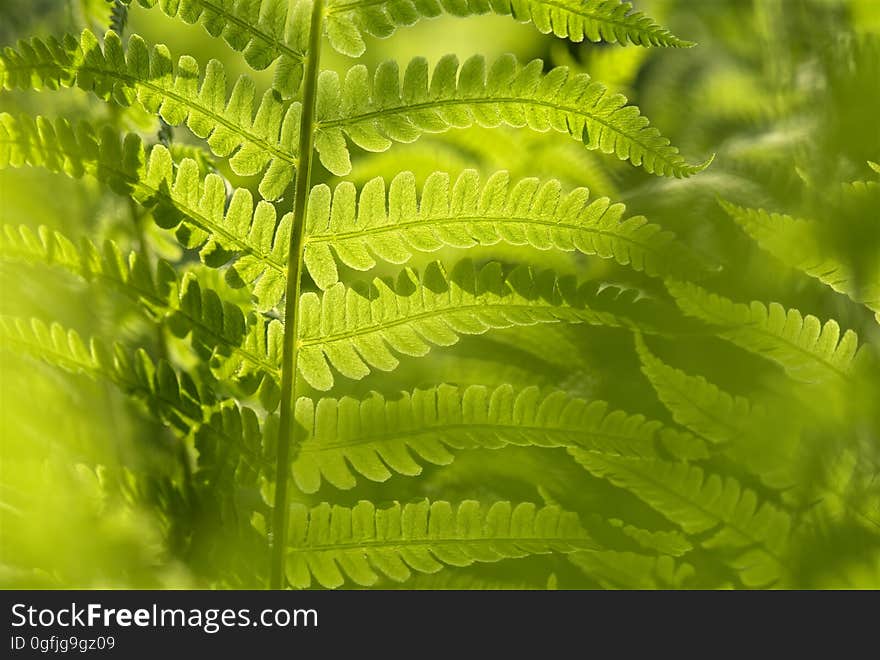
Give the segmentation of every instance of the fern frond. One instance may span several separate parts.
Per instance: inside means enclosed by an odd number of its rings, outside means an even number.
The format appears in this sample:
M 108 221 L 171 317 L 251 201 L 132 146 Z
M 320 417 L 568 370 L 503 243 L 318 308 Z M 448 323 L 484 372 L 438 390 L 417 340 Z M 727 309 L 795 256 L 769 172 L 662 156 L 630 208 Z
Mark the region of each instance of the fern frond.
M 620 530 L 623 534 L 631 539 L 644 549 L 670 556 L 678 557 L 690 552 L 693 548 L 692 544 L 681 534 L 675 531 L 651 531 L 626 523 L 618 519 L 608 519 L 608 524 Z
M 431 263 L 420 275 L 412 269 L 402 270 L 395 283 L 377 278 L 369 285 L 334 284 L 320 295 L 306 292 L 300 300 L 299 372 L 310 385 L 320 390 L 329 390 L 334 384 L 333 368 L 347 378 L 362 379 L 374 369 L 391 372 L 400 363 L 391 350 L 407 356 L 424 356 L 434 346 L 449 346 L 457 343 L 462 335 L 482 334 L 493 328 L 563 322 L 624 327 L 628 322 L 609 313 L 591 309 L 584 301 L 584 291 L 573 278 L 558 279 L 552 271 L 535 273 L 523 265 L 505 275 L 500 264 L 492 262 L 478 269 L 470 260 L 463 260 L 448 273 L 439 262 Z
M 591 149 L 614 155 L 657 175 L 686 177 L 705 169 L 710 162 L 689 166 L 677 149 L 620 94 L 609 94 L 604 86 L 584 74 L 572 74 L 563 66 L 544 74 L 542 61 L 534 60 L 522 67 L 512 55 L 502 56 L 487 70 L 483 56 L 473 56 L 460 65 L 456 56 L 443 56 L 430 76 L 425 58 L 414 58 L 407 67 L 401 84 L 397 62 L 387 61 L 378 66 L 372 80 L 365 66 L 359 65 L 348 70 L 342 83 L 336 72 L 322 71 L 318 84 L 316 146 L 322 162 L 333 174 L 346 175 L 351 169 L 347 140 L 368 151 L 385 151 L 394 142 L 412 142 L 424 134 L 477 125 L 488 127 L 504 125 L 565 133 Z
M 36 232 L 26 225 L 1 225 L 0 230 L 0 258 L 24 263 L 56 266 L 86 281 L 99 281 L 139 302 L 144 302 L 149 311 L 167 310 L 173 293 L 177 286 L 177 276 L 169 264 L 160 260 L 155 278 L 142 256 L 136 252 L 131 252 L 126 257 L 113 241 L 106 240 L 101 249 L 86 238 L 77 245 L 62 233 L 41 225 Z
M 238 489 L 255 488 L 258 476 L 266 472 L 267 462 L 262 453 L 261 442 L 273 436 L 277 417 L 269 415 L 261 425 L 254 411 L 229 400 L 217 402 L 211 393 L 199 388 L 186 373 L 179 373 L 165 360 L 154 362 L 143 349 L 132 351 L 117 342 L 111 346 L 94 337 L 87 344 L 75 330 L 66 330 L 58 323 L 46 324 L 38 319 L 27 320 L 0 315 L 0 336 L 4 348 L 28 353 L 34 358 L 70 372 L 105 379 L 125 393 L 141 401 L 151 412 L 183 436 L 192 435 L 199 451 L 199 480 L 222 481 L 221 471 L 227 471 L 226 478 L 236 474 Z
M 719 327 L 717 335 L 746 350 L 776 362 L 794 379 L 810 383 L 849 376 L 858 347 L 858 336 L 848 329 L 841 338 L 839 325 L 832 319 L 823 324 L 813 315 L 804 316 L 796 309 L 785 310 L 779 303 L 771 303 L 768 307 L 754 300 L 750 305 L 734 302 L 691 283 L 667 281 L 667 287 L 681 309 L 686 314 Z
M 762 209 L 740 207 L 722 200 L 720 205 L 742 229 L 765 250 L 790 267 L 802 271 L 856 302 L 863 304 L 876 313 L 880 313 L 880 262 L 872 278 L 866 281 L 858 280 L 850 267 L 822 248 L 818 241 L 819 229 L 815 222 L 798 219 L 788 215 L 768 212 Z
M 283 297 L 286 283 L 287 248 L 292 224 L 292 214 L 286 214 L 279 219 L 273 205 L 263 200 L 255 203 L 248 189 L 237 188 L 228 199 L 225 180 L 215 173 L 200 176 L 198 163 L 190 158 L 175 163 L 165 146 L 155 144 L 147 154 L 139 135 L 127 134 L 123 140 L 107 126 L 98 135 L 89 124 L 81 124 L 75 129 L 64 119 L 52 123 L 41 116 L 35 120 L 0 113 L 0 170 L 8 167 L 37 166 L 78 178 L 89 173 L 119 194 L 127 195 L 152 211 L 157 224 L 166 228 L 178 228 L 177 235 L 185 247 L 199 250 L 202 260 L 210 266 L 218 267 L 234 260 L 226 279 L 235 287 L 247 286 L 254 293 L 261 311 L 276 306 Z
M 642 363 L 642 371 L 656 391 L 660 400 L 671 413 L 676 422 L 712 442 L 718 444 L 730 443 L 739 438 L 746 430 L 747 422 L 751 414 L 751 403 L 742 396 L 732 396 L 700 376 L 693 376 L 667 365 L 650 352 L 641 336 L 636 335 L 637 351 Z
M 479 502 L 468 500 L 454 507 L 447 502 L 428 500 L 378 509 L 370 502 L 362 501 L 350 509 L 324 503 L 310 509 L 300 504 L 291 505 L 287 576 L 293 587 L 308 588 L 315 581 L 327 588 L 341 587 L 347 579 L 361 586 L 375 585 L 383 576 L 394 582 L 404 582 L 415 572 L 434 573 L 446 566 L 469 566 L 476 562 L 492 562 L 554 552 L 567 553 L 596 547 L 580 524 L 575 514 L 561 511 L 558 507 L 537 508 L 534 504 L 497 502 L 484 511 Z
M 364 34 L 384 38 L 394 33 L 397 28 L 414 24 L 422 18 L 434 18 L 444 13 L 454 16 L 462 17 L 492 13 L 511 16 L 519 22 L 532 23 L 542 34 L 550 34 L 576 42 L 585 41 L 684 48 L 693 47 L 693 43 L 680 39 L 641 12 L 635 11 L 630 3 L 619 0 L 470 0 L 466 2 L 451 0 L 331 0 L 327 9 L 326 33 L 332 46 L 339 52 L 354 57 L 362 55 L 365 50 Z
M 582 570 L 586 576 L 598 583 L 605 589 L 675 589 L 685 587 L 688 580 L 696 575 L 694 567 L 687 563 L 677 563 L 669 556 L 652 556 L 635 553 L 605 550 L 594 552 L 578 552 L 568 555 L 569 561 Z
M 237 383 L 247 394 L 256 393 L 262 405 L 270 412 L 275 410 L 279 404 L 282 366 L 282 349 L 283 325 L 281 321 L 258 314 L 251 314 L 246 318 L 247 330 L 240 344 L 232 348 L 218 346 L 213 353 L 215 357 L 210 363 L 212 369 L 219 380 L 231 380 Z M 210 312 L 203 301 L 201 309 Z M 198 341 L 199 337 L 194 337 L 193 341 Z
M 259 477 L 272 475 L 271 463 L 267 448 L 276 435 L 277 416 L 268 416 L 262 423 L 253 410 L 228 400 L 218 407 L 194 433 L 194 443 L 198 453 L 198 469 L 194 475 L 197 482 L 225 490 L 228 496 L 230 490 L 236 495 L 235 499 L 247 512 L 265 508 L 256 492 L 259 487 Z
M 155 363 L 142 348 L 132 352 L 119 343 L 109 346 L 95 337 L 86 344 L 76 331 L 64 329 L 59 323 L 47 324 L 38 319 L 27 320 L 0 315 L 0 333 L 5 348 L 25 352 L 37 359 L 74 373 L 82 373 L 94 378 L 105 378 L 125 392 L 130 393 L 141 399 L 164 420 L 185 435 L 204 420 L 206 408 L 214 403 L 211 398 L 198 390 L 194 382 L 185 374 L 178 375 L 165 360 Z
M 0 89 L 53 89 L 75 86 L 126 107 L 137 102 L 151 115 L 159 114 L 170 126 L 186 125 L 197 137 L 205 138 L 214 155 L 229 158 L 230 168 L 240 176 L 262 175 L 259 190 L 265 199 L 277 199 L 291 180 L 298 160 L 295 151 L 298 139 L 301 104 L 286 105 L 274 90 L 268 90 L 258 102 L 254 82 L 246 76 L 240 76 L 227 99 L 226 71 L 218 60 L 210 60 L 202 76 L 198 61 L 189 56 L 182 56 L 174 68 L 169 50 L 160 44 L 150 48 L 139 35 L 131 35 L 124 50 L 121 39 L 112 30 L 106 33 L 103 46 L 92 32 L 85 30 L 79 38 L 68 35 L 60 42 L 56 39 L 20 41 L 17 49 L 7 48 L 0 52 Z
M 246 63 L 255 70 L 264 70 L 277 60 L 275 87 L 287 99 L 299 90 L 303 74 L 303 62 L 308 46 L 308 37 L 311 8 L 311 2 L 292 2 L 284 0 L 183 0 L 172 2 L 165 0 L 136 0 L 140 5 L 147 8 L 152 8 L 158 5 L 163 13 L 172 18 L 178 18 L 189 24 L 200 24 L 212 37 L 220 37 L 234 50 L 241 53 Z M 122 0 L 128 5 L 135 0 Z
M 610 411 L 607 403 L 576 398 L 559 391 L 543 396 L 536 386 L 517 390 L 508 384 L 493 388 L 475 385 L 464 388 L 445 385 L 399 393 L 399 398 L 388 400 L 376 392 L 361 400 L 350 397 L 313 399 L 302 397 L 296 403 L 296 420 L 307 430 L 300 452 L 293 465 L 293 478 L 302 492 L 315 493 L 324 479 L 341 490 L 354 488 L 357 473 L 372 481 L 383 482 L 394 473 L 412 476 L 422 473 L 421 462 L 445 466 L 454 460 L 453 451 L 481 448 L 498 449 L 509 446 L 584 447 L 626 455 L 657 457 L 658 451 L 677 452 L 682 445 L 688 445 L 691 454 L 707 456 L 705 448 L 697 438 L 667 428 L 640 415 L 630 415 L 620 410 Z
M 558 181 L 541 182 L 532 178 L 512 183 L 507 171 L 496 172 L 483 184 L 476 170 L 465 170 L 453 183 L 447 174 L 435 173 L 428 177 L 419 195 L 414 176 L 409 172 L 398 174 L 387 188 L 380 177 L 365 184 L 358 195 L 355 185 L 344 181 L 332 191 L 325 185 L 316 186 L 311 193 L 306 231 L 304 259 L 306 267 L 320 288 L 325 289 L 338 281 L 337 261 L 361 272 L 375 267 L 377 259 L 399 265 L 408 262 L 414 252 L 433 252 L 445 247 L 466 248 L 499 244 L 526 245 L 542 250 L 577 251 L 610 259 L 651 275 L 699 271 L 698 262 L 674 236 L 639 216 L 622 220 L 625 207 L 604 197 L 590 201 L 586 187 L 564 194 Z
M 124 255 L 114 242 L 107 240 L 100 249 L 87 239 L 81 240 L 79 247 L 59 232 L 41 226 L 36 233 L 25 226 L 13 227 L 5 224 L 0 232 L 0 258 L 57 266 L 87 281 L 101 281 L 144 306 L 153 315 L 167 321 L 167 326 L 175 336 L 182 338 L 189 336 L 193 347 L 222 380 L 238 382 L 249 393 L 256 391 L 267 410 L 275 410 L 280 379 L 280 323 L 266 323 L 261 317 L 252 316 L 238 306 L 220 298 L 215 291 L 202 287 L 191 272 L 179 278 L 169 263 L 159 260 L 154 277 L 141 256 L 135 252 Z
M 771 413 L 767 406 L 755 405 L 745 397 L 729 394 L 701 376 L 694 376 L 666 364 L 650 352 L 641 337 L 637 336 L 637 350 L 641 360 L 643 372 L 676 422 L 698 435 L 720 446 L 725 455 L 759 477 L 766 486 L 781 490 L 791 488 L 795 482 L 795 467 L 794 450 L 798 445 L 797 425 L 781 421 L 788 416 L 777 409 Z
M 742 488 L 732 477 L 707 476 L 701 468 L 683 463 L 672 463 L 651 459 L 623 457 L 591 451 L 571 449 L 570 453 L 589 472 L 631 492 L 691 535 L 714 533 L 700 544 L 705 548 L 735 553 L 728 563 L 738 570 L 740 578 L 747 587 L 764 587 L 778 582 L 786 572 L 786 551 L 791 525 L 790 516 L 768 503 L 760 504 L 754 491 Z

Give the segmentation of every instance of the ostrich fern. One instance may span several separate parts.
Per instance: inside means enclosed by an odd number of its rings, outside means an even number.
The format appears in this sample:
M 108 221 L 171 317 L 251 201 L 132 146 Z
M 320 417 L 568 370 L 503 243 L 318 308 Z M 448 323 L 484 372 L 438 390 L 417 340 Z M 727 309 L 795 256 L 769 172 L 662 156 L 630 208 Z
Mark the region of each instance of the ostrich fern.
M 804 508 L 811 492 L 790 460 L 798 443 L 786 428 L 770 454 L 754 450 L 773 426 L 766 402 L 728 393 L 702 377 L 667 364 L 652 352 L 654 343 L 696 337 L 717 339 L 780 366 L 786 377 L 807 387 L 852 379 L 867 361 L 856 333 L 776 303 L 743 305 L 709 290 L 720 265 L 647 217 L 627 214 L 624 204 L 536 172 L 533 177 L 469 168 L 418 177 L 392 158 L 399 144 L 458 137 L 463 129 L 535 132 L 540 143 L 558 134 L 578 147 L 659 177 L 686 178 L 702 173 L 712 159 L 693 165 L 625 98 L 583 73 L 513 56 L 393 60 L 336 71 L 321 69 L 322 51 L 360 58 L 371 40 L 441 14 L 510 16 L 556 38 L 642 47 L 689 48 L 694 46 L 619 0 L 139 0 L 139 4 L 220 38 L 257 72 L 274 66 L 274 83 L 263 92 L 249 73 L 232 80 L 225 67 L 123 34 L 129 1 L 114 2 L 109 32 L 23 40 L 0 53 L 0 89 L 45 91 L 76 87 L 112 107 L 116 117 L 148 117 L 163 139 L 107 122 L 0 113 L 0 169 L 36 167 L 106 187 L 176 240 L 185 256 L 163 256 L 142 229 L 134 247 L 116 237 L 7 224 L 0 235 L 0 260 L 30 268 L 48 268 L 133 301 L 158 331 L 158 350 L 82 335 L 56 321 L 3 316 L 0 325 L 5 347 L 113 384 L 174 433 L 184 476 L 174 487 L 187 506 L 165 512 L 179 526 L 209 510 L 229 533 L 251 539 L 249 562 L 273 589 L 419 583 L 415 575 L 558 553 L 595 585 L 632 587 L 793 585 L 790 558 L 800 529 L 812 529 Z M 545 361 L 556 329 L 571 327 L 579 342 L 604 333 L 626 342 L 626 357 L 637 360 L 659 400 L 644 403 L 658 419 L 586 395 L 570 381 L 502 382 L 467 377 L 426 383 L 416 370 L 429 354 L 450 353 L 455 374 L 455 346 L 484 346 L 477 360 L 484 372 L 517 359 Z M 637 521 L 581 498 L 577 481 L 556 489 L 536 467 L 530 477 L 544 504 L 462 496 L 439 475 L 461 455 L 519 450 L 561 457 L 591 492 L 622 492 Z M 763 248 L 877 312 L 876 286 L 862 286 L 847 268 L 804 240 L 797 254 L 786 252 L 790 232 L 808 231 L 790 217 L 725 204 L 724 208 Z M 389 176 L 359 177 L 360 161 L 391 149 Z M 586 257 L 604 260 L 622 280 L 598 280 L 580 267 Z M 187 128 L 199 146 L 168 141 L 169 128 Z M 407 477 L 427 484 L 414 500 L 410 487 L 393 488 Z M 862 504 L 854 508 L 867 526 L 879 518 Z M 847 505 L 847 496 L 835 481 L 822 487 Z M 187 532 L 190 544 L 212 543 L 195 527 Z M 237 578 L 219 573 L 210 579 L 228 585 Z

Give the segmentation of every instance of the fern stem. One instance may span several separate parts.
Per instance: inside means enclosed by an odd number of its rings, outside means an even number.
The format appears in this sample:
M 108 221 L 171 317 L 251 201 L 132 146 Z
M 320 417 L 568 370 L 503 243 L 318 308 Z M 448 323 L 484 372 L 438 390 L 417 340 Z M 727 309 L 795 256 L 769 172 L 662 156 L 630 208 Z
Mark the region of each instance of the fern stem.
M 313 0 L 308 49 L 304 75 L 299 147 L 299 161 L 295 178 L 294 217 L 288 254 L 280 409 L 272 529 L 269 589 L 280 589 L 283 585 L 284 562 L 288 516 L 288 483 L 291 458 L 295 456 L 297 447 L 293 445 L 293 415 L 297 366 L 298 304 L 300 294 L 304 252 L 303 243 L 314 143 L 315 116 L 324 6 L 324 0 Z

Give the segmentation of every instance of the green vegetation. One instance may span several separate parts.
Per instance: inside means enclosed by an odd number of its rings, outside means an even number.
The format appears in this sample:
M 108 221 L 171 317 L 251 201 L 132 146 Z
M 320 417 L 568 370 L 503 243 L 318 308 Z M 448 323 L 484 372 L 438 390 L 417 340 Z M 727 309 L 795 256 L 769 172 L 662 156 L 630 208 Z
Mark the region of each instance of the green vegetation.
M 645 0 L 632 5 L 615 0 L 14 0 L 0 11 L 0 369 L 0 585 L 8 587 L 441 588 L 880 588 L 880 7 L 872 0 Z

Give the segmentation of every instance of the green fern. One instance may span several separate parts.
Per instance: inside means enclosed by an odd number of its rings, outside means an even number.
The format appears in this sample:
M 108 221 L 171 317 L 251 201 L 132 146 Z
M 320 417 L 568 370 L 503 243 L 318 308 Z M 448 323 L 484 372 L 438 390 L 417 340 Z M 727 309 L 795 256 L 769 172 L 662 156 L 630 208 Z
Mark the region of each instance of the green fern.
M 570 561 L 583 571 L 585 575 L 607 589 L 670 589 L 686 587 L 689 579 L 693 578 L 695 574 L 694 567 L 687 563 L 676 563 L 670 556 L 650 556 L 630 552 L 600 551 L 598 552 L 580 552 L 569 555 Z
M 17 119 L 3 112 L 0 116 L 0 169 L 8 167 L 37 166 L 78 178 L 87 174 L 105 181 L 117 193 L 127 195 L 151 210 L 158 225 L 165 228 L 178 228 L 177 237 L 186 248 L 199 250 L 205 264 L 218 267 L 235 258 L 235 266 L 227 272 L 227 280 L 234 286 L 248 286 L 257 298 L 260 309 L 270 309 L 279 303 L 284 294 L 287 267 L 286 244 L 291 233 L 292 217 L 289 213 L 278 219 L 275 208 L 265 200 L 254 201 L 252 194 L 245 188 L 235 189 L 228 201 L 226 184 L 222 177 L 214 173 L 201 176 L 198 162 L 187 157 L 176 164 L 165 146 L 155 145 L 147 152 L 139 136 L 129 133 L 121 143 L 118 136 L 108 128 L 97 135 L 89 125 L 81 124 L 75 129 L 65 120 L 53 124 L 39 116 L 34 122 L 25 116 Z
M 559 279 L 550 271 L 535 273 L 522 266 L 505 275 L 500 263 L 490 263 L 478 269 L 469 259 L 458 263 L 448 275 L 439 261 L 429 265 L 421 274 L 405 269 L 394 282 L 377 279 L 370 285 L 347 287 L 339 282 L 320 295 L 305 293 L 300 300 L 299 369 L 304 379 L 315 389 L 329 390 L 335 381 L 330 365 L 346 378 L 361 379 L 375 369 L 391 371 L 400 363 L 394 353 L 418 357 L 427 354 L 433 346 L 452 346 L 463 335 L 482 334 L 492 329 L 562 322 L 612 326 L 623 326 L 628 322 L 609 313 L 591 309 L 585 302 L 585 290 L 570 279 Z
M 507 172 L 496 172 L 481 186 L 478 172 L 466 169 L 453 183 L 448 175 L 435 173 L 428 177 L 419 196 L 412 174 L 404 172 L 394 178 L 386 191 L 383 179 L 371 179 L 358 194 L 354 186 L 343 182 L 332 192 L 324 185 L 312 189 L 304 246 L 304 263 L 315 282 L 324 290 L 338 281 L 337 261 L 359 271 L 374 268 L 377 259 L 396 264 L 408 263 L 414 252 L 433 252 L 445 247 L 465 248 L 498 244 L 527 245 L 540 250 L 556 249 L 609 258 L 650 274 L 699 272 L 699 261 L 668 233 L 638 217 L 622 220 L 624 207 L 603 197 L 591 202 L 584 187 L 563 195 L 559 182 L 524 179 L 511 186 Z
M 536 508 L 533 504 L 495 503 L 484 512 L 477 501 L 466 501 L 455 507 L 443 501 L 429 503 L 425 501 L 379 509 L 367 501 L 349 509 L 324 503 L 312 508 L 296 505 L 291 510 L 290 547 L 287 554 L 286 571 L 292 585 L 302 588 L 309 587 L 313 579 L 323 586 L 330 588 L 341 586 L 347 578 L 361 586 L 375 585 L 382 576 L 394 582 L 404 582 L 415 572 L 435 573 L 445 566 L 469 566 L 475 562 L 495 562 L 502 559 L 554 552 L 570 552 L 595 547 L 575 516 L 553 507 Z
M 0 328 L 5 346 L 30 353 L 37 358 L 69 371 L 107 379 L 122 390 L 141 399 L 173 428 L 185 433 L 194 425 L 203 422 L 205 408 L 214 402 L 209 392 L 200 392 L 192 380 L 184 376 L 179 376 L 167 362 L 154 363 L 143 349 L 132 353 L 119 343 L 110 347 L 103 341 L 92 339 L 87 345 L 75 330 L 65 330 L 58 322 L 48 325 L 36 318 L 29 321 L 0 315 Z
M 840 328 L 836 321 L 830 320 L 823 325 L 816 317 L 809 315 L 805 317 L 796 309 L 786 310 L 778 303 L 771 303 L 769 308 L 755 300 L 749 305 L 734 302 L 691 283 L 668 281 L 667 287 L 684 313 L 718 327 L 717 335 L 749 351 L 778 363 L 792 377 L 803 382 L 819 382 L 832 378 L 846 378 L 852 367 L 858 348 L 858 336 L 849 329 L 840 337 Z
M 762 209 L 744 208 L 722 201 L 722 207 L 761 247 L 784 263 L 813 277 L 835 290 L 864 305 L 876 313 L 880 313 L 880 269 L 865 281 L 857 279 L 850 266 L 822 249 L 819 244 L 820 234 L 819 227 L 811 221 L 797 219 L 787 215 L 768 212 Z
M 650 352 L 641 336 L 637 336 L 636 345 L 642 364 L 642 371 L 654 387 L 661 401 L 671 412 L 676 422 L 714 443 L 722 444 L 736 441 L 745 431 L 753 409 L 745 397 L 730 395 L 700 376 L 692 376 L 665 364 Z
M 624 534 L 632 539 L 643 549 L 674 557 L 682 556 L 693 550 L 693 546 L 681 533 L 674 531 L 651 531 L 628 524 L 618 519 L 609 519 L 608 523 L 613 527 L 619 528 Z
M 178 580 L 203 588 L 685 588 L 861 586 L 873 579 L 878 540 L 876 327 L 860 304 L 880 315 L 874 228 L 876 181 L 864 181 L 880 148 L 871 129 L 877 50 L 871 39 L 837 38 L 850 13 L 812 8 L 817 30 L 791 11 L 770 12 L 725 0 L 709 13 L 664 4 L 664 15 L 707 43 L 700 54 L 594 47 L 592 43 L 685 49 L 694 46 L 627 3 L 615 0 L 118 0 L 78 12 L 48 11 L 39 28 L 65 37 L 28 37 L 0 51 L 0 138 L 3 420 L 12 430 L 3 445 L 0 515 L 11 560 L 55 586 L 105 584 L 153 575 L 149 588 Z M 133 520 L 156 518 L 149 568 L 115 558 L 90 577 L 47 561 L 30 539 L 66 527 L 40 517 L 46 477 L 23 489 L 18 476 L 47 461 L 61 474 L 68 458 L 85 466 L 104 519 L 113 504 Z M 446 55 L 397 43 L 438 33 L 428 21 L 416 31 L 398 30 L 431 17 L 509 16 L 517 54 L 502 54 L 501 39 L 478 42 L 491 57 Z M 727 221 L 719 222 L 715 195 L 750 201 L 754 208 L 720 205 L 765 252 L 850 298 L 786 277 Z M 706 154 L 717 147 L 720 160 L 710 178 L 696 177 L 710 163 L 692 164 L 683 153 Z M 180 57 L 140 36 L 158 28 L 187 51 Z M 716 293 L 739 291 L 792 305 L 735 302 Z M 185 26 L 200 26 L 225 62 L 213 58 Z M 809 221 L 760 209 L 816 207 Z M 73 512 L 79 502 L 53 479 L 53 495 Z M 0 29 L 6 41 L 19 37 L 17 21 Z M 651 109 L 651 122 L 617 89 Z M 740 39 L 745 25 L 765 54 Z
M 543 396 L 535 386 L 517 391 L 507 384 L 492 389 L 476 385 L 463 389 L 448 384 L 402 394 L 395 400 L 387 400 L 378 394 L 359 400 L 349 397 L 339 399 L 323 398 L 317 401 L 303 397 L 297 402 L 296 419 L 307 430 L 299 454 L 293 465 L 293 477 L 299 489 L 306 493 L 317 492 L 323 478 L 339 489 L 350 489 L 356 486 L 356 473 L 378 483 L 387 480 L 393 473 L 414 476 L 422 472 L 421 462 L 446 466 L 455 458 L 451 451 L 481 448 L 500 449 L 510 445 L 545 447 L 588 447 L 625 455 L 654 456 L 663 451 L 706 457 L 705 449 L 697 439 L 662 426 L 639 415 L 628 415 L 621 411 L 609 411 L 607 403 L 599 401 L 590 402 L 558 392 Z
M 556 130 L 584 143 L 587 148 L 612 154 L 657 175 L 687 177 L 706 169 L 711 159 L 699 165 L 688 165 L 679 152 L 620 94 L 609 94 L 605 88 L 585 74 L 571 75 L 565 67 L 558 67 L 544 75 L 540 59 L 521 66 L 513 56 L 501 56 L 488 69 L 482 56 L 473 56 L 460 65 L 456 56 L 443 57 L 429 76 L 427 60 L 418 57 L 407 65 L 401 85 L 398 63 L 391 61 L 381 63 L 372 77 L 362 64 L 349 69 L 342 80 L 335 72 L 323 72 L 318 81 L 315 146 L 325 167 L 338 176 L 352 171 L 347 140 L 368 151 L 385 151 L 394 142 L 411 142 L 425 133 L 436 133 L 474 125 L 526 127 L 539 131 Z
M 734 556 L 728 561 L 737 571 L 745 586 L 756 587 L 771 585 L 784 578 L 786 570 L 784 555 L 791 527 L 789 516 L 768 503 L 761 504 L 753 491 L 744 489 L 731 477 L 707 476 L 700 467 L 641 458 L 618 457 L 592 451 L 570 450 L 577 461 L 596 476 L 606 478 L 614 484 L 629 490 L 691 535 L 714 531 L 713 535 L 702 542 L 703 547 L 711 550 L 732 551 Z
M 259 191 L 267 200 L 279 197 L 291 180 L 298 161 L 295 146 L 298 139 L 301 106 L 298 102 L 287 106 L 273 89 L 257 99 L 255 84 L 248 76 L 240 76 L 228 97 L 226 73 L 219 61 L 211 60 L 201 75 L 199 62 L 188 56 L 182 56 L 174 67 L 169 49 L 161 45 L 150 47 L 137 35 L 131 36 L 125 49 L 116 32 L 107 31 L 103 43 L 88 29 L 78 38 L 68 35 L 61 41 L 54 39 L 19 42 L 19 50 L 6 49 L 0 56 L 0 88 L 52 90 L 62 87 L 77 87 L 93 93 L 101 99 L 125 106 L 137 103 L 149 114 L 158 115 L 171 126 L 186 125 L 195 135 L 204 138 L 215 155 L 229 158 L 230 168 L 240 176 L 262 174 Z
M 61 234 L 41 227 L 36 235 L 24 226 L 16 228 L 5 226 L 0 234 L 0 258 L 58 266 L 88 281 L 103 282 L 146 307 L 153 317 L 163 320 L 174 335 L 181 338 L 189 336 L 193 347 L 200 356 L 207 361 L 220 379 L 237 383 L 247 394 L 257 391 L 262 404 L 272 411 L 277 405 L 281 369 L 280 328 L 277 322 L 266 321 L 255 315 L 248 315 L 236 305 L 221 299 L 215 291 L 202 288 L 196 278 L 188 273 L 179 279 L 172 266 L 159 260 L 154 277 L 140 254 L 133 252 L 125 257 L 117 246 L 108 240 L 101 250 L 85 239 L 79 248 Z
M 745 397 L 730 394 L 701 376 L 691 375 L 667 365 L 650 352 L 642 338 L 637 336 L 637 350 L 642 363 L 642 370 L 675 421 L 699 436 L 719 446 L 724 455 L 744 467 L 770 487 L 781 490 L 791 488 L 796 484 L 794 456 L 798 438 L 788 425 L 779 423 L 767 406 L 756 405 Z M 766 440 L 769 429 L 773 431 L 771 442 Z
M 423 18 L 432 18 L 445 13 L 455 16 L 466 16 L 490 13 L 513 16 L 517 21 L 532 23 L 542 33 L 569 39 L 574 42 L 585 41 L 675 47 L 693 47 L 693 43 L 679 39 L 641 12 L 634 11 L 629 3 L 618 0 L 588 0 L 584 3 L 570 0 L 481 0 L 477 2 L 456 2 L 452 0 L 423 0 L 419 2 L 409 2 L 405 0 L 333 0 L 328 5 L 327 35 L 332 46 L 339 52 L 354 57 L 360 56 L 365 51 L 364 34 L 380 37 L 389 37 L 397 28 L 411 25 Z
M 142 7 L 151 8 L 158 5 L 165 14 L 191 24 L 200 24 L 213 37 L 221 37 L 232 48 L 241 53 L 248 65 L 257 70 L 264 70 L 276 61 L 275 88 L 287 98 L 299 91 L 303 73 L 303 63 L 308 45 L 309 4 L 304 2 L 292 3 L 281 0 L 263 0 L 256 2 L 249 0 L 183 0 L 179 2 L 168 2 L 164 0 L 136 0 Z M 121 0 L 130 5 L 133 0 Z

